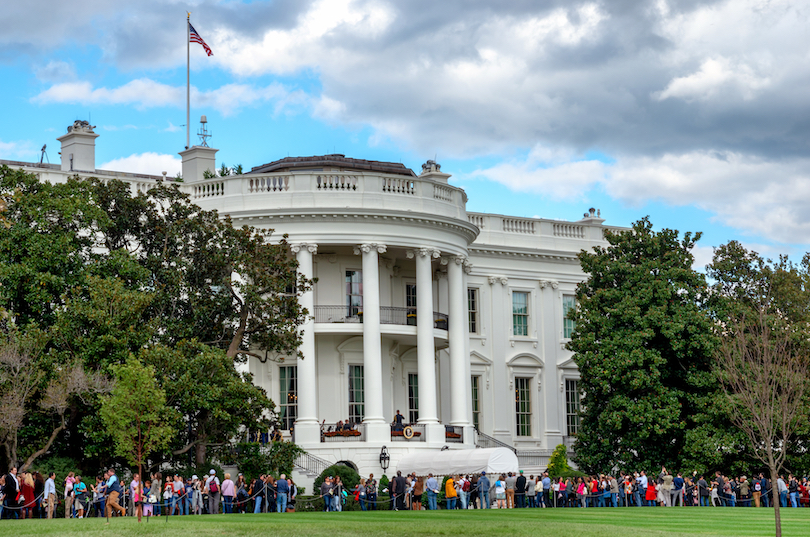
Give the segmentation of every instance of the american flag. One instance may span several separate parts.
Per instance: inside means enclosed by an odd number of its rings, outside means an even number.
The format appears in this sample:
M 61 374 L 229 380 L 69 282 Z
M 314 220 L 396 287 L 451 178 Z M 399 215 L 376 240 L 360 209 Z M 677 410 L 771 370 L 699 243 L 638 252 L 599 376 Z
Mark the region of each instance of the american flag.
M 201 37 L 189 22 L 189 36 L 190 42 L 199 43 L 205 50 L 208 56 L 212 56 L 214 54 L 210 48 Z

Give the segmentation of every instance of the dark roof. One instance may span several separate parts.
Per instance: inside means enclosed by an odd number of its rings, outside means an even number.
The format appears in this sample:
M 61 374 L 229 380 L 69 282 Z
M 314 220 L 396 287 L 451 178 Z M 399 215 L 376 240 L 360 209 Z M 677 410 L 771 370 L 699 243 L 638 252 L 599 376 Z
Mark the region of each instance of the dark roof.
M 371 171 L 416 177 L 416 175 L 412 170 L 399 163 L 376 161 L 348 158 L 341 154 L 331 154 L 322 156 L 300 157 L 289 157 L 252 168 L 249 173 L 267 173 L 280 170 L 286 170 L 333 167 L 343 170 Z

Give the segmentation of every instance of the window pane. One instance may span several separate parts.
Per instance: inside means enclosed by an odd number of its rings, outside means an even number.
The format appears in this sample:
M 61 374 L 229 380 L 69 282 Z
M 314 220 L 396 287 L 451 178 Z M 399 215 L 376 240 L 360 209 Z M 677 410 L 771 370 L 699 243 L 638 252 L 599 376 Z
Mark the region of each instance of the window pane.
M 345 285 L 347 313 L 347 317 L 354 317 L 361 313 L 363 304 L 362 297 L 363 288 L 362 287 L 362 272 L 358 270 L 347 270 L 345 274 Z
M 279 424 L 281 429 L 288 430 L 292 427 L 297 417 L 297 366 L 281 366 L 279 369 L 279 383 L 280 387 L 279 402 Z
M 469 332 L 473 334 L 478 333 L 478 289 L 467 289 L 468 299 L 468 310 Z
M 358 423 L 362 421 L 364 417 L 364 366 L 354 365 L 349 366 L 349 420 L 353 423 Z
M 566 380 L 566 402 L 567 432 L 568 436 L 577 436 L 580 420 L 580 394 L 578 388 L 578 380 Z
M 480 409 L 479 388 L 480 376 L 471 376 L 472 394 L 472 404 L 473 424 L 476 429 L 480 429 Z
M 523 292 L 512 292 L 513 310 L 513 335 L 518 336 L 528 336 L 528 299 L 529 293 Z
M 576 324 L 574 320 L 568 318 L 571 311 L 576 309 L 576 301 L 574 296 L 570 295 L 563 295 L 563 337 L 570 339 L 574 331 Z
M 519 377 L 515 379 L 516 425 L 516 430 L 517 436 L 531 436 L 531 391 L 530 393 L 531 378 L 523 378 Z
M 409 423 L 416 423 L 418 420 L 418 375 L 412 373 L 408 375 L 408 390 L 409 412 Z

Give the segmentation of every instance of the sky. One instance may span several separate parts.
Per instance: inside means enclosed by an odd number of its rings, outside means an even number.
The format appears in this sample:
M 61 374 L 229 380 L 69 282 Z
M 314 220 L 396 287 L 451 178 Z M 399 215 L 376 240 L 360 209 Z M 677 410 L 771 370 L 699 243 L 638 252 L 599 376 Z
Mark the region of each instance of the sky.
M 419 173 L 423 161 L 435 159 L 469 195 L 468 210 L 521 216 L 577 220 L 591 207 L 599 209 L 607 225 L 626 226 L 648 214 L 655 227 L 704 233 L 695 251 L 698 267 L 710 261 L 712 248 L 735 239 L 768 257 L 784 253 L 800 259 L 810 243 L 810 67 L 810 2 L 773 0 L 546 1 L 530 0 L 376 0 L 174 1 L 142 0 L 138 2 L 32 0 L 3 6 L 4 31 L 0 35 L 1 159 L 38 161 L 45 143 L 49 162 L 59 162 L 57 137 L 77 118 L 97 126 L 96 168 L 173 175 L 180 170 L 179 152 L 185 147 L 186 14 L 215 54 L 209 58 L 199 44 L 191 43 L 192 145 L 201 115 L 206 114 L 219 164 L 253 167 L 285 157 L 340 153 L 356 158 L 401 162 Z

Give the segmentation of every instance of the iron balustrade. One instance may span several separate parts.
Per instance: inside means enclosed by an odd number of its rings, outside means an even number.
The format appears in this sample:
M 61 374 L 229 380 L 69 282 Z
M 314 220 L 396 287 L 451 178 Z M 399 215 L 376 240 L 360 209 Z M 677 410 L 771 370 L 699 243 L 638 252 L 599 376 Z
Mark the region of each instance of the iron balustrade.
M 351 424 L 351 429 L 338 428 L 336 424 L 327 424 L 325 423 L 321 425 L 321 442 L 364 442 L 366 438 L 365 429 L 365 424 L 361 423 Z
M 363 312 L 358 306 L 332 305 L 315 305 L 314 310 L 314 319 L 316 323 L 363 323 Z M 380 306 L 380 323 L 392 325 L 417 325 L 416 308 Z M 447 314 L 433 311 L 433 320 L 434 328 L 438 329 L 447 330 L 449 318 Z
M 463 443 L 463 427 L 459 426 L 445 425 L 445 441 L 449 443 Z
M 397 430 L 393 424 L 391 427 L 391 442 L 426 442 L 425 425 L 416 423 L 417 424 L 408 424 L 403 426 L 403 430 Z M 409 439 L 404 436 L 404 427 L 411 427 L 413 430 L 413 436 Z

